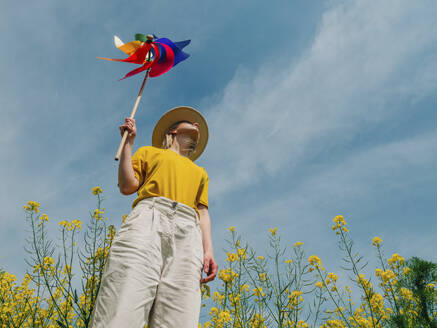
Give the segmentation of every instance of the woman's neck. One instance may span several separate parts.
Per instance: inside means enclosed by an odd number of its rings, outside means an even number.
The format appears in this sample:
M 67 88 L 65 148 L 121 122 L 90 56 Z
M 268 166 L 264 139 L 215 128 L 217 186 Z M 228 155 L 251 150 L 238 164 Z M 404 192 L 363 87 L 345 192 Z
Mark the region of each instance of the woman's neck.
M 171 147 L 169 147 L 169 149 L 183 156 L 188 157 L 195 146 L 195 142 L 191 136 L 185 135 L 176 135 L 173 140 Z

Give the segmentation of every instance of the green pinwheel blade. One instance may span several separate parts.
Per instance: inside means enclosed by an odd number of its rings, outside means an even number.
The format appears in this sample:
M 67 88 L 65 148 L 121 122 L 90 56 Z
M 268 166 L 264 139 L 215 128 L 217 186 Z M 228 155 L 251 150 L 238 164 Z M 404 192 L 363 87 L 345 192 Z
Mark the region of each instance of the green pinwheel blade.
M 135 34 L 135 40 L 138 41 L 146 42 L 147 40 L 147 36 L 144 34 L 139 33 Z

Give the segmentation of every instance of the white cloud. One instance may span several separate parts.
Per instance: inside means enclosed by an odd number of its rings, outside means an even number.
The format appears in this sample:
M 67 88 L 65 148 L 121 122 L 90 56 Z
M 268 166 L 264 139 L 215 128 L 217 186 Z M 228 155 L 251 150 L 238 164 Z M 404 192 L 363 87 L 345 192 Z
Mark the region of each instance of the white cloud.
M 328 149 L 342 147 L 370 126 L 376 126 L 404 111 L 416 110 L 412 105 L 435 90 L 437 86 L 436 70 L 435 55 L 428 50 L 437 41 L 436 24 L 433 13 L 436 6 L 434 2 L 423 3 L 404 1 L 355 1 L 338 5 L 324 14 L 312 46 L 294 63 L 284 65 L 282 59 L 266 58 L 263 68 L 256 72 L 239 71 L 225 89 L 219 103 L 210 104 L 209 119 L 212 135 L 208 158 L 209 171 L 214 177 L 214 195 L 224 194 L 259 181 L 261 174 L 275 174 L 280 170 L 290 170 Z
M 242 65 L 226 88 L 216 97 L 208 100 L 211 140 L 204 161 L 211 178 L 211 200 L 225 195 L 235 195 L 234 203 L 245 197 L 235 192 L 245 187 L 254 187 L 286 171 L 292 174 L 326 152 L 339 153 L 359 134 L 367 134 L 367 127 L 377 127 L 405 111 L 419 110 L 416 105 L 435 91 L 437 83 L 437 63 L 434 46 L 437 37 L 435 16 L 436 2 L 431 2 L 391 1 L 355 1 L 337 5 L 324 14 L 311 46 L 295 59 L 284 58 L 269 51 L 274 48 L 267 43 L 259 48 L 267 54 L 259 71 L 249 71 Z M 65 85 L 74 78 L 58 79 L 59 75 L 79 69 L 77 63 L 71 63 L 70 71 L 62 70 L 62 58 L 55 57 L 66 48 L 54 46 L 55 28 L 59 28 L 64 46 L 78 26 L 77 15 L 80 5 L 68 16 L 69 26 L 64 28 L 53 6 L 49 4 L 47 19 L 42 16 L 18 31 L 24 35 L 36 25 L 43 26 L 44 34 L 37 37 L 47 49 L 36 53 L 24 68 L 17 67 L 17 75 L 3 83 L 4 96 L 12 102 L 3 118 L 11 124 L 0 132 L 3 155 L 16 165 L 3 164 L 3 186 L 0 192 L 5 209 L 2 220 L 5 226 L 2 256 L 7 256 L 8 271 L 20 272 L 17 259 L 23 253 L 21 246 L 5 251 L 11 240 L 24 240 L 25 226 L 18 210 L 28 199 L 50 203 L 49 210 L 55 221 L 67 213 L 73 217 L 86 212 L 91 198 L 82 194 L 85 183 L 99 184 L 102 180 L 110 187 L 108 208 L 114 208 L 115 213 L 129 208 L 128 201 L 116 197 L 116 171 L 113 164 L 110 142 L 106 142 L 105 158 L 97 156 L 94 151 L 114 135 L 106 132 L 117 119 L 119 107 L 127 108 L 128 90 L 136 83 L 127 81 L 122 92 L 107 93 L 108 89 L 84 80 L 81 86 L 77 76 L 73 84 Z M 242 209 L 234 215 L 214 222 L 217 255 L 221 247 L 220 225 L 239 224 L 247 237 L 255 236 L 262 226 L 281 225 L 290 240 L 318 238 L 318 248 L 325 242 L 332 242 L 331 236 L 326 236 L 332 216 L 349 203 L 349 213 L 356 213 L 364 203 L 356 202 L 359 198 L 371 197 L 375 186 L 375 172 L 380 172 L 379 178 L 392 188 L 405 187 L 397 177 L 407 175 L 414 180 L 413 172 L 435 162 L 432 152 L 435 136 L 428 139 L 419 137 L 363 150 L 346 151 L 337 158 L 329 155 L 330 163 L 319 170 L 305 175 L 299 185 L 294 185 L 288 190 L 278 190 L 278 200 L 260 198 L 259 205 L 252 209 Z M 192 37 L 202 40 L 216 37 L 222 26 L 203 25 L 193 19 L 186 23 L 198 31 Z M 115 25 L 120 28 L 132 11 L 124 11 L 124 20 L 102 11 L 104 31 L 112 33 Z M 91 43 L 110 45 L 110 37 L 103 41 L 103 30 L 99 29 L 87 36 L 91 51 L 98 51 Z M 53 49 L 54 72 L 46 75 L 44 69 L 48 64 L 40 59 Z M 164 91 L 150 85 L 148 107 Z M 37 42 L 18 43 L 18 51 L 26 51 Z M 94 110 L 95 103 L 85 89 L 103 102 L 98 110 Z M 185 16 L 179 16 L 174 25 L 168 25 L 169 30 L 184 23 Z M 87 22 L 93 21 L 96 10 L 86 11 Z M 8 57 L 1 65 L 15 67 L 16 63 Z M 29 81 L 24 99 L 22 93 L 22 81 Z M 406 245 L 411 239 L 397 235 L 397 240 Z M 343 189 L 341 193 L 332 193 L 333 183 Z M 86 41 L 72 35 L 76 46 Z M 22 118 L 18 113 L 25 108 L 30 108 Z M 147 28 L 160 26 L 159 22 L 152 22 Z M 22 73 L 32 65 L 25 80 Z M 40 148 L 26 151 L 29 144 Z M 11 20 L 4 19 L 3 26 L 8 27 Z M 64 112 L 55 112 L 53 108 L 66 108 Z M 31 22 L 34 14 L 22 17 Z M 201 46 L 202 42 L 196 42 L 191 50 Z M 52 134 L 44 140 L 42 131 Z M 180 32 L 183 37 L 187 31 L 186 25 Z M 33 134 L 35 125 L 39 127 L 39 133 Z M 58 119 L 61 127 L 53 127 Z M 180 8 L 171 11 L 177 16 Z M 224 25 L 228 16 L 223 12 Z M 12 33 L 7 41 L 11 42 L 14 38 Z M 149 122 L 153 121 L 150 116 L 144 115 Z M 69 132 L 70 123 L 75 130 Z M 210 9 L 208 5 L 199 11 Z M 108 79 L 108 73 L 100 81 Z
M 433 224 L 429 220 L 430 206 L 412 219 L 401 210 L 414 194 L 431 189 L 437 178 L 432 169 L 437 163 L 436 152 L 437 134 L 423 131 L 382 138 L 371 133 L 414 112 L 424 111 L 420 102 L 432 96 L 437 88 L 436 39 L 435 2 L 417 3 L 405 1 L 353 1 L 336 6 L 325 13 L 311 46 L 292 62 L 283 59 L 267 58 L 259 71 L 249 71 L 242 66 L 221 94 L 209 100 L 209 123 L 212 135 L 204 160 L 211 179 L 211 199 L 230 209 L 226 211 L 212 207 L 215 245 L 221 245 L 227 233 L 225 229 L 233 224 L 259 252 L 264 252 L 269 228 L 277 225 L 287 246 L 298 240 L 304 241 L 306 252 L 319 254 L 331 269 L 339 268 L 341 255 L 337 248 L 336 239 L 330 228 L 334 215 L 343 214 L 349 220 L 357 247 L 374 265 L 370 242 L 374 235 L 382 236 L 387 255 L 397 251 L 407 258 L 414 255 L 433 260 L 437 260 L 428 245 L 434 241 Z M 284 183 L 271 194 L 269 188 L 281 178 Z M 365 138 L 366 145 L 356 141 Z
M 215 223 L 217 234 L 214 238 L 219 241 L 230 235 L 224 229 L 231 225 L 235 225 L 237 230 L 259 253 L 264 255 L 266 251 L 268 228 L 276 226 L 280 228 L 278 232 L 282 237 L 282 245 L 290 248 L 295 241 L 302 241 L 307 254 L 316 254 L 321 257 L 329 270 L 337 271 L 341 263 L 340 258 L 344 256 L 338 249 L 335 235 L 331 229 L 333 216 L 340 214 L 344 215 L 355 243 L 355 248 L 372 264 L 364 272 L 373 274 L 376 257 L 371 245 L 372 238 L 378 234 L 384 241 L 383 246 L 388 256 L 396 251 L 406 258 L 417 256 L 433 261 L 437 260 L 434 250 L 430 246 L 434 241 L 436 224 L 419 215 L 409 218 L 385 216 L 391 210 L 375 203 L 381 201 L 400 207 L 405 200 L 402 191 L 415 190 L 427 180 L 431 185 L 437 183 L 437 174 L 432 172 L 437 160 L 437 155 L 433 150 L 437 144 L 437 133 L 434 132 L 379 145 L 350 154 L 343 161 L 333 165 L 320 166 L 308 176 L 304 177 L 303 183 L 275 196 L 259 197 L 259 202 L 250 207 L 241 208 Z M 412 174 L 412 172 L 421 172 L 421 174 Z

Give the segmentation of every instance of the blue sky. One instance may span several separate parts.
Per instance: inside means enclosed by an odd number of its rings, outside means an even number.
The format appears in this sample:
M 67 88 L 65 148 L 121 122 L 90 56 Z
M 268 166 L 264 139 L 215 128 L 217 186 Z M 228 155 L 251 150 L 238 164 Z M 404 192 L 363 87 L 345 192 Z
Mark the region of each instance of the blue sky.
M 437 22 L 435 18 L 437 3 L 433 1 L 242 1 L 224 2 L 208 1 L 94 2 L 82 1 L 64 2 L 46 0 L 39 2 L 6 2 L 0 14 L 0 40 L 3 45 L 0 64 L 0 85 L 1 203 L 0 266 L 21 277 L 25 269 L 23 248 L 27 231 L 22 206 L 29 200 L 39 201 L 51 220 L 53 233 L 57 228 L 55 222 L 65 219 L 87 219 L 95 203 L 90 189 L 97 184 L 104 189 L 105 207 L 112 223 L 119 225 L 121 216 L 127 213 L 134 198 L 122 196 L 117 189 L 117 164 L 113 158 L 119 142 L 118 125 L 130 112 L 141 82 L 140 76 L 117 82 L 132 67 L 128 64 L 99 61 L 95 56 L 124 57 L 111 43 L 114 33 L 127 43 L 135 33 L 152 33 L 178 41 L 191 38 L 192 42 L 186 49 L 192 56 L 164 76 L 149 80 L 136 117 L 138 128 L 136 147 L 149 143 L 154 124 L 165 111 L 179 105 L 191 105 L 203 112 L 210 125 L 210 141 L 198 164 L 205 167 L 210 177 L 210 209 L 216 258 L 223 264 L 226 230 L 232 224 L 261 254 L 267 243 L 268 228 L 276 226 L 287 246 L 302 240 L 308 254 L 318 254 L 331 271 L 338 270 L 340 263 L 335 236 L 330 229 L 333 217 L 342 213 L 348 222 L 357 247 L 370 258 L 374 255 L 370 245 L 373 235 L 382 237 L 387 255 L 397 252 L 406 257 L 415 256 L 437 261 L 434 245 L 436 236 L 437 134 L 435 127 L 437 120 Z

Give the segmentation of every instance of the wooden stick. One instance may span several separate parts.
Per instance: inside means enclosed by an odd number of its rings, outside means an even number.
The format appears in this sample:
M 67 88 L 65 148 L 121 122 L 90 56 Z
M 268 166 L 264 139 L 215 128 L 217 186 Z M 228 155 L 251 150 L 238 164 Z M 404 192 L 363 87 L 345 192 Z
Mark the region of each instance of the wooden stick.
M 146 72 L 145 77 L 143 81 L 138 95 L 131 114 L 130 117 L 131 119 L 134 118 L 139 102 L 141 98 L 144 87 L 145 87 L 146 81 L 148 77 L 150 69 L 149 68 Z M 115 157 L 115 161 L 118 161 L 121 155 L 122 150 L 125 144 L 128 134 L 127 128 L 124 132 L 122 139 L 119 146 Z

